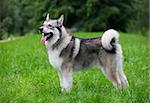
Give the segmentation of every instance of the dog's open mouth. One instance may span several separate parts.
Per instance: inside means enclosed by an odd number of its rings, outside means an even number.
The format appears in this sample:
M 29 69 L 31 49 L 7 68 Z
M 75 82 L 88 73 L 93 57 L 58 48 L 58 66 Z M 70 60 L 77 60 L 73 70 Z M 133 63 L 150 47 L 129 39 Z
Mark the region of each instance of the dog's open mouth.
M 46 44 L 44 43 L 49 39 L 53 37 L 53 33 L 51 32 L 49 33 L 43 33 L 42 36 L 41 40 L 42 44 Z

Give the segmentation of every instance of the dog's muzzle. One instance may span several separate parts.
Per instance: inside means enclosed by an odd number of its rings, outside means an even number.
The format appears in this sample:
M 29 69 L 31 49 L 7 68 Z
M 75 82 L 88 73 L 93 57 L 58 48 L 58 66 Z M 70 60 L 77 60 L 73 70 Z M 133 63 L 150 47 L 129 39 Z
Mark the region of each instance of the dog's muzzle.
M 49 33 L 43 33 L 42 36 L 41 40 L 42 44 L 46 44 L 44 43 L 49 39 L 53 37 L 53 33 L 51 32 Z
M 41 40 L 42 44 L 46 44 L 44 43 L 49 39 L 53 37 L 53 32 L 45 33 L 44 34 L 43 27 L 42 25 L 39 29 L 39 31 L 42 35 L 42 36 Z

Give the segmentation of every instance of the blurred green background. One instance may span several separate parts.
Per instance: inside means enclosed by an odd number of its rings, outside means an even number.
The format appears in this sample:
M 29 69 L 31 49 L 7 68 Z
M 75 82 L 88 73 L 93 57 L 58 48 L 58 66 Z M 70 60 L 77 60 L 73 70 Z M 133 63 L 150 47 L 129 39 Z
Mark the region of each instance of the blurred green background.
M 134 32 L 138 34 L 147 35 L 148 35 L 149 29 L 149 0 L 0 0 L 0 39 L 3 39 L 8 37 L 11 35 L 24 35 L 30 32 L 38 32 L 38 28 L 42 23 L 47 13 L 50 13 L 51 18 L 57 18 L 62 14 L 66 15 L 65 16 L 65 23 L 64 25 L 68 28 L 77 28 L 78 31 L 104 31 L 110 28 L 111 28 L 124 32 Z

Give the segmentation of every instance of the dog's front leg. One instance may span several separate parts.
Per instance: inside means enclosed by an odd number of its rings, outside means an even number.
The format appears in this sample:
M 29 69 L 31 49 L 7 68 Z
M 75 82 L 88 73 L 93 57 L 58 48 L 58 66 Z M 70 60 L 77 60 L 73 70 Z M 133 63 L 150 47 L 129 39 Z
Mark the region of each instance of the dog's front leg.
M 60 69 L 62 70 L 58 72 L 59 77 L 60 79 L 60 84 L 63 92 L 64 91 L 69 91 L 71 89 L 72 85 L 72 68 L 69 67 L 65 69 Z

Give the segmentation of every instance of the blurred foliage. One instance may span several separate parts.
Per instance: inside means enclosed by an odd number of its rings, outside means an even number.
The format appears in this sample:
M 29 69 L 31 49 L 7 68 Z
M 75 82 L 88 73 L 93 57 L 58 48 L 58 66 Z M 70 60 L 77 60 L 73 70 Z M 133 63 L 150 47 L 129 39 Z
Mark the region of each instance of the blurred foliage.
M 103 31 L 112 28 L 125 32 L 128 31 L 147 33 L 149 24 L 148 21 L 149 17 L 148 4 L 149 0 L 125 0 L 127 1 L 121 0 L 35 0 L 1 0 L 0 3 L 0 39 L 2 39 L 4 35 L 14 34 L 19 35 L 23 35 L 28 32 L 37 32 L 39 27 L 42 23 L 47 13 L 50 13 L 51 18 L 57 18 L 62 14 L 66 15 L 65 16 L 65 26 L 69 28 L 74 27 L 81 31 Z
M 134 18 L 129 21 L 127 30 L 130 32 L 133 31 L 139 33 L 143 35 L 148 36 L 149 32 L 149 25 L 150 21 L 148 20 L 150 20 L 149 15 L 149 8 L 150 10 L 149 5 L 149 1 L 147 0 L 140 0 L 142 1 L 138 0 L 133 0 L 135 1 L 133 5 L 132 3 L 134 11 L 134 13 L 136 15 L 132 15 L 133 17 Z

